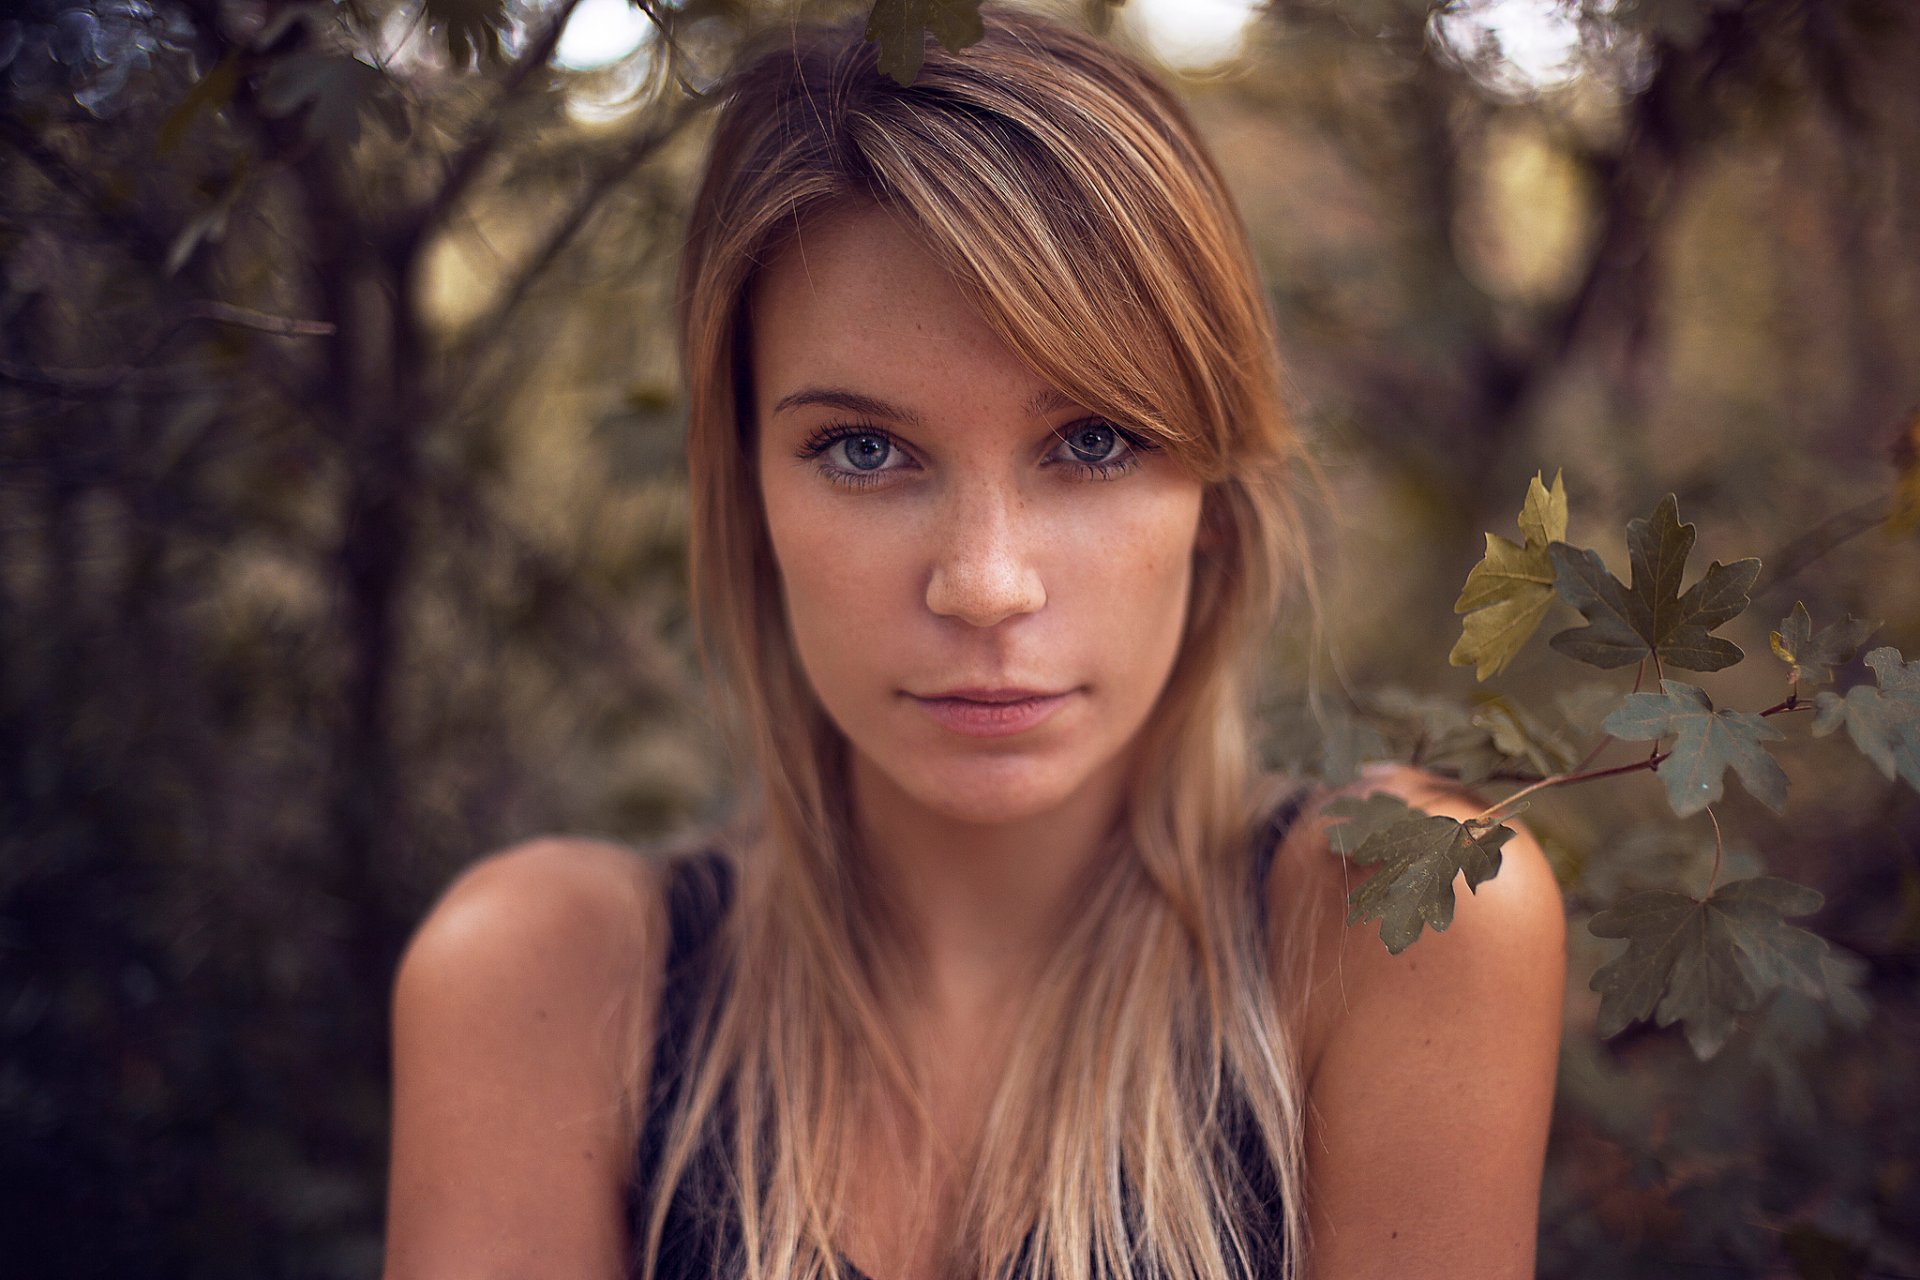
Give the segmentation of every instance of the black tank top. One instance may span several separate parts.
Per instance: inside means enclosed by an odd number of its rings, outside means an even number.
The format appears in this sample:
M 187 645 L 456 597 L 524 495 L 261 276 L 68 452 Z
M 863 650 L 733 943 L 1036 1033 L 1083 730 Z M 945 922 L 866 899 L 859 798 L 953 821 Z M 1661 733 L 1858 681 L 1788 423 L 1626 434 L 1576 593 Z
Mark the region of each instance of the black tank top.
M 689 1077 L 702 1047 L 695 1042 L 702 1001 L 711 996 L 718 967 L 712 944 L 733 896 L 733 870 L 724 853 L 712 850 L 673 860 L 667 867 L 666 905 L 670 929 L 649 1093 L 627 1204 L 632 1252 L 629 1274 L 637 1280 L 656 1176 L 664 1153 L 667 1124 L 681 1086 Z M 707 1280 L 744 1274 L 726 1156 L 718 1137 L 724 1121 L 711 1123 L 667 1209 L 656 1280 Z M 1286 1244 L 1277 1179 L 1238 1097 L 1230 1100 L 1228 1115 L 1240 1167 L 1245 1237 L 1256 1249 L 1248 1280 L 1279 1275 Z M 1256 912 L 1264 932 L 1267 877 L 1275 852 L 1304 805 L 1309 788 L 1297 788 L 1274 811 L 1259 831 L 1253 863 Z M 870 1280 L 843 1257 L 838 1260 L 849 1280 Z M 727 1115 L 723 1097 L 718 1113 Z

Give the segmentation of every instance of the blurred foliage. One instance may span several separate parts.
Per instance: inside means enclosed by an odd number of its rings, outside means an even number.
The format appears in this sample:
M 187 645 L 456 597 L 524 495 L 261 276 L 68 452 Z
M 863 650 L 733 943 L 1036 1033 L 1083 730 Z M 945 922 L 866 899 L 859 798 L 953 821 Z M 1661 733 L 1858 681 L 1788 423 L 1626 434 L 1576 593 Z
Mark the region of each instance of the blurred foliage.
M 859 17 L 860 4 L 644 0 L 628 52 L 596 61 L 560 39 L 580 0 L 23 0 L 0 19 L 0 654 L 0 1149 L 5 1257 L 22 1275 L 367 1276 L 377 1273 L 385 1154 L 385 1002 L 397 949 L 436 891 L 478 852 L 547 829 L 646 843 L 700 827 L 731 800 L 731 768 L 710 728 L 687 635 L 682 427 L 667 324 L 668 273 L 704 131 L 701 94 L 745 36 L 801 12 Z M 1338 775 L 1373 757 L 1413 758 L 1481 785 L 1564 772 L 1627 691 L 1572 691 L 1546 645 L 1504 654 L 1498 693 L 1445 663 L 1460 585 L 1529 476 L 1565 467 L 1585 541 L 1677 494 L 1711 554 L 1761 551 L 1752 609 L 1725 628 L 1745 651 L 1765 654 L 1770 624 L 1810 664 L 1819 642 L 1788 619 L 1882 618 L 1885 644 L 1920 645 L 1920 112 L 1920 14 L 1902 0 L 1272 0 L 1217 67 L 1168 66 L 1239 195 L 1278 313 L 1297 412 L 1329 473 L 1325 635 L 1303 622 L 1275 636 L 1270 757 Z M 1729 794 L 1723 847 L 1647 778 L 1542 792 L 1526 818 L 1556 858 L 1574 918 L 1568 1026 L 1541 1227 L 1542 1275 L 1920 1275 L 1920 1120 L 1906 1100 L 1919 1071 L 1920 809 L 1912 789 L 1796 740 L 1778 751 L 1797 800 L 1787 818 Z M 1789 982 L 1726 1022 L 1721 1051 L 1702 1062 L 1678 1031 L 1643 1022 L 1603 1041 L 1591 978 L 1618 950 L 1584 925 L 1627 892 L 1704 895 L 1717 872 L 1738 885 L 1766 871 L 1818 889 L 1824 1000 Z M 1871 750 L 1892 686 L 1823 693 L 1820 723 Z M 1560 71 L 1527 70 L 1513 7 L 1549 14 L 1577 36 Z M 1153 59 L 1145 5 L 1060 4 Z M 1771 703 L 1782 669 L 1728 668 L 1715 695 L 1732 706 Z

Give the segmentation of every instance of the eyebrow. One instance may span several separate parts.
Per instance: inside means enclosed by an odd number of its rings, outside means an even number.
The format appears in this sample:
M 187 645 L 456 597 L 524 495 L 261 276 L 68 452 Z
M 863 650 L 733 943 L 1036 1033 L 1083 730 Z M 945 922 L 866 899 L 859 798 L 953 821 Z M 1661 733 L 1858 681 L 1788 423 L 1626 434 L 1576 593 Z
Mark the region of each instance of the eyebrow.
M 808 387 L 784 396 L 773 406 L 772 414 L 776 415 L 791 409 L 815 405 L 837 408 L 869 416 L 888 418 L 916 428 L 924 426 L 924 419 L 915 411 L 878 398 L 841 388 Z M 1029 397 L 1023 408 L 1031 416 L 1040 416 L 1077 405 L 1075 400 L 1054 388 L 1046 388 Z
M 782 398 L 773 406 L 772 413 L 776 415 L 791 409 L 813 405 L 837 408 L 867 416 L 888 418 L 915 427 L 924 425 L 920 415 L 911 410 L 874 397 L 843 389 L 810 387 L 792 393 Z

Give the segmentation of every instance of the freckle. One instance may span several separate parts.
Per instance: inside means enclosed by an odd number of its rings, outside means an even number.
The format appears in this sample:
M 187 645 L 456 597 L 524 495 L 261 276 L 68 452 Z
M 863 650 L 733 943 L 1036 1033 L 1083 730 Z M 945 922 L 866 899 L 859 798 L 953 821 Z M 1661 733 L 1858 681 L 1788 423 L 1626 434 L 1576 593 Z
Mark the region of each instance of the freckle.
M 1397 1239 L 1397 1230 L 1390 1233 L 1390 1238 Z

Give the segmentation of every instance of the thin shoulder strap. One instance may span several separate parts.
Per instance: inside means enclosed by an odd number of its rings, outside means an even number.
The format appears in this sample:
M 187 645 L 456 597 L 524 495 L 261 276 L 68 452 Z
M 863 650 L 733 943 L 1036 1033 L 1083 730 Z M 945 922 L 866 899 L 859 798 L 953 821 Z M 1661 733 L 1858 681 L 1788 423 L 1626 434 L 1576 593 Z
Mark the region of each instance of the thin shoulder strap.
M 1294 786 L 1261 826 L 1256 841 L 1254 872 L 1256 885 L 1264 886 L 1269 878 L 1274 859 L 1287 834 L 1298 818 L 1313 790 L 1312 782 L 1303 782 Z
M 729 908 L 734 888 L 732 863 L 718 849 L 673 859 L 667 866 L 666 901 L 669 931 L 664 972 L 656 1020 L 652 1107 L 658 1110 L 673 1097 L 674 1090 L 695 1060 L 696 1047 L 691 1043 L 703 994 L 715 977 L 711 945 Z
M 717 974 L 710 946 L 730 905 L 734 888 L 732 863 L 717 849 L 671 859 L 666 865 L 665 900 L 669 932 L 653 1040 L 653 1058 L 634 1176 L 635 1207 L 650 1193 L 664 1151 L 667 1122 L 681 1087 L 698 1061 L 700 1046 L 694 1043 L 702 1000 Z

